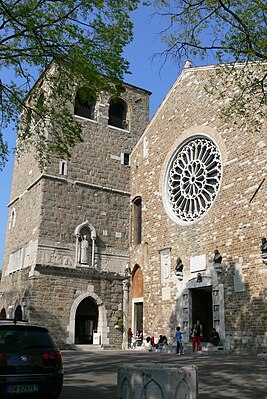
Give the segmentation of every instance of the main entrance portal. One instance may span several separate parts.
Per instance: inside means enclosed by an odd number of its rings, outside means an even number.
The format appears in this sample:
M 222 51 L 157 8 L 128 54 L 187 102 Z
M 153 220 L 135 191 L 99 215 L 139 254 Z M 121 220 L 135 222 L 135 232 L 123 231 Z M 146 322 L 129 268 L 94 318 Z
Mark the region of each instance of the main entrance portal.
M 75 323 L 75 344 L 93 344 L 93 332 L 97 330 L 98 320 L 98 308 L 94 301 L 90 298 L 86 298 L 81 301 L 78 307 L 76 312 Z
M 213 326 L 212 295 L 212 286 L 206 286 L 199 288 L 194 288 L 190 290 L 191 294 L 192 312 L 192 321 L 193 325 L 197 320 L 200 320 L 203 327 L 203 341 L 209 341 L 210 334 L 212 330 Z

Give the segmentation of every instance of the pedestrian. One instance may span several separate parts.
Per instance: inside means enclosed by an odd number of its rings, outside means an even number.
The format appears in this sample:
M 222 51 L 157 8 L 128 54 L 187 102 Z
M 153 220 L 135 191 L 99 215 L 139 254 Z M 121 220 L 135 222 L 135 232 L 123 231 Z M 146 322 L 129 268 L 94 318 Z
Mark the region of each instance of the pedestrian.
M 129 328 L 128 331 L 128 349 L 132 348 L 132 340 L 133 334 L 131 328 Z
M 177 345 L 176 349 L 176 353 L 179 354 L 184 354 L 182 342 L 182 334 L 183 334 L 180 330 L 180 326 L 177 326 L 176 328 L 176 332 L 175 336 Z
M 202 335 L 202 326 L 200 322 L 200 320 L 197 320 L 196 324 L 193 326 L 191 331 L 192 331 L 191 335 L 192 339 L 192 346 L 193 352 L 195 352 L 195 348 L 197 345 L 197 351 L 200 351 L 200 344 L 203 333 Z
M 141 346 L 143 342 L 143 334 L 141 330 L 137 330 L 137 331 L 134 343 L 133 342 L 133 347 L 136 348 L 137 346 Z

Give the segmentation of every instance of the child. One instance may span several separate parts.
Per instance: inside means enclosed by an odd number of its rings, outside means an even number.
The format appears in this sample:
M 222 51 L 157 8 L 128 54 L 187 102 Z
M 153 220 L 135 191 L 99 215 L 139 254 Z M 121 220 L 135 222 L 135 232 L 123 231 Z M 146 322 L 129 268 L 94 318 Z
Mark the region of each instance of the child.
M 183 334 L 180 330 L 180 326 L 177 326 L 176 330 L 176 334 L 175 339 L 176 337 L 177 346 L 176 353 L 179 354 L 184 354 L 182 342 L 182 334 Z

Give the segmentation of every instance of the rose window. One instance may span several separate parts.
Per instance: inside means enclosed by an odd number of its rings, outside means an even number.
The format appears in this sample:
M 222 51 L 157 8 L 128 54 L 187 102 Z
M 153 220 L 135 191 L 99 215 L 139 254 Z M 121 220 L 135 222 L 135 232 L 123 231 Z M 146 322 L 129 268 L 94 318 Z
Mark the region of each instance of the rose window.
M 206 137 L 197 137 L 182 145 L 173 158 L 171 165 L 168 172 L 167 181 L 167 186 L 168 208 L 171 208 L 172 214 L 182 222 L 191 222 L 197 220 L 202 217 L 211 206 L 218 192 L 220 184 L 222 166 L 220 153 L 215 143 Z

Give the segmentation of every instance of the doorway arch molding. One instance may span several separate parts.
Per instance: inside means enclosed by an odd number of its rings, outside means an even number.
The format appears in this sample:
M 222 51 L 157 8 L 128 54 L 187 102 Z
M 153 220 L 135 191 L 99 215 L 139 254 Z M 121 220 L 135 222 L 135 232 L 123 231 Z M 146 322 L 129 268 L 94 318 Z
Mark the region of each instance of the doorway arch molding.
M 94 301 L 98 308 L 98 313 L 99 313 L 97 330 L 101 337 L 101 344 L 105 345 L 109 345 L 109 339 L 107 336 L 109 329 L 107 325 L 107 314 L 105 306 L 102 300 L 94 291 L 94 287 L 90 285 L 88 287 L 88 291 L 81 294 L 74 300 L 70 310 L 69 325 L 67 326 L 67 330 L 69 334 L 66 340 L 66 344 L 75 344 L 75 318 L 77 309 L 79 305 L 84 299 L 88 298 Z
M 202 277 L 202 282 L 197 282 L 197 277 L 195 277 L 191 279 L 187 282 L 186 289 L 200 288 L 203 287 L 214 285 L 214 281 L 213 283 L 212 278 L 213 277 L 204 275 Z

